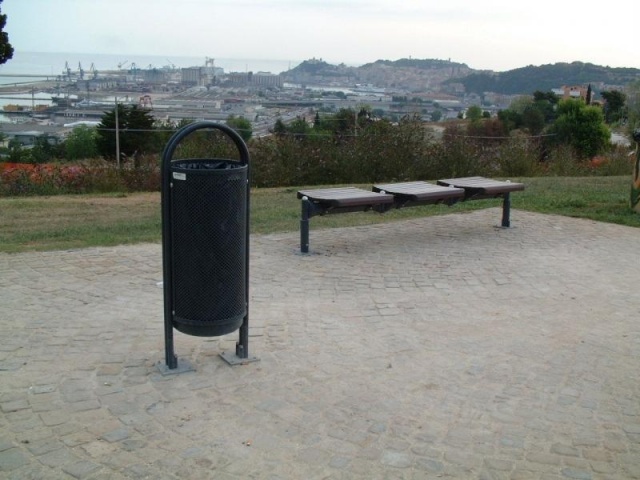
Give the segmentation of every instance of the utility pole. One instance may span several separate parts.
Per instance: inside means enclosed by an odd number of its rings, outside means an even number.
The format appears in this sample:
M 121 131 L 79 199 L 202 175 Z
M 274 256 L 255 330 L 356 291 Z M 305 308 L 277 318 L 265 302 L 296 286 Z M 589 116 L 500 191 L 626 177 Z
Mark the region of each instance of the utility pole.
M 354 136 L 357 137 L 358 135 L 358 115 L 357 110 L 354 110 Z
M 119 134 L 119 130 L 118 107 L 118 100 L 116 95 L 115 100 L 115 123 L 116 145 L 116 156 L 117 166 L 118 172 L 120 169 L 120 153 Z

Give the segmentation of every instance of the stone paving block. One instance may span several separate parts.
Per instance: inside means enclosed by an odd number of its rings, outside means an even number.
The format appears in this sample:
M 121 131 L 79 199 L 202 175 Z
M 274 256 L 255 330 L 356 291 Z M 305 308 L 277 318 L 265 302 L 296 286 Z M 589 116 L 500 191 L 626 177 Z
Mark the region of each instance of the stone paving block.
M 63 410 L 56 410 L 54 411 L 44 412 L 39 414 L 42 421 L 46 426 L 51 427 L 58 426 L 66 423 L 71 419 L 70 414 Z
M 16 469 L 28 464 L 29 462 L 29 458 L 24 452 L 17 448 L 10 448 L 0 452 L 0 471 L 8 472 Z
M 39 462 L 46 466 L 57 468 L 61 468 L 66 465 L 70 464 L 75 463 L 81 460 L 78 456 L 71 452 L 65 449 L 59 449 L 36 457 Z
M 28 409 L 30 408 L 29 401 L 25 398 L 15 400 L 6 402 L 0 403 L 0 409 L 4 413 L 10 413 Z
M 87 478 L 96 472 L 101 469 L 101 466 L 89 461 L 84 460 L 68 465 L 62 468 L 63 471 L 68 474 L 77 479 L 83 479 Z

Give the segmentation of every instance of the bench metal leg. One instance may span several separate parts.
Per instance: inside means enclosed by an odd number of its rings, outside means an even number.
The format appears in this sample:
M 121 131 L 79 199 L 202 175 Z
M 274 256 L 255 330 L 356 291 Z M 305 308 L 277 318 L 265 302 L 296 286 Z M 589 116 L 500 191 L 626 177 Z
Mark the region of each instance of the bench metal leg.
M 302 253 L 308 253 L 309 249 L 309 222 L 311 207 L 311 203 L 307 197 L 303 197 L 301 204 L 302 205 L 301 209 L 300 232 L 300 249 Z
M 501 226 L 506 228 L 510 227 L 510 208 L 511 204 L 510 197 L 510 193 L 508 192 L 504 194 L 502 219 Z

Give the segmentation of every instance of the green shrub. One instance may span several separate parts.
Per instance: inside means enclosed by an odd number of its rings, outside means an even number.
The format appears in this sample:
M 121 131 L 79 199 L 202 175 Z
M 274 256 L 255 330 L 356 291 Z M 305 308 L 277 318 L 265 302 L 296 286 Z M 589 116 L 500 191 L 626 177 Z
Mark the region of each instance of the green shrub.
M 541 158 L 541 145 L 539 141 L 526 137 L 522 137 L 514 136 L 507 139 L 498 146 L 495 153 L 495 164 L 496 174 L 502 177 L 530 177 L 539 175 L 541 172 L 540 156 Z
M 562 145 L 552 149 L 544 163 L 544 170 L 546 175 L 557 176 L 583 176 L 588 174 L 588 170 L 586 164 L 582 163 L 577 159 L 577 155 L 572 147 L 566 145 Z
M 333 131 L 307 129 L 305 134 L 283 132 L 272 136 L 252 139 L 248 144 L 251 163 L 251 185 L 255 187 L 277 187 L 338 184 L 363 184 L 473 176 L 512 178 L 544 175 L 559 176 L 630 175 L 632 161 L 625 148 L 618 147 L 590 160 L 581 160 L 570 146 L 562 145 L 546 150 L 541 140 L 530 136 L 504 135 L 498 122 L 475 125 L 475 131 L 458 122 L 447 124 L 441 139 L 432 138 L 419 119 L 408 116 L 395 125 L 387 121 L 363 120 L 358 131 Z M 161 186 L 161 172 L 158 155 L 138 155 L 118 167 L 102 159 L 75 163 L 12 166 L 0 171 L 0 195 L 50 195 L 64 193 L 87 193 L 157 191 Z M 228 136 L 216 131 L 198 131 L 185 138 L 175 150 L 172 160 L 191 158 L 218 158 L 239 160 L 238 149 Z
M 592 173 L 599 176 L 607 176 L 630 175 L 632 174 L 634 161 L 635 158 L 632 151 L 631 155 L 626 147 L 617 146 L 605 155 L 596 158 L 591 161 Z

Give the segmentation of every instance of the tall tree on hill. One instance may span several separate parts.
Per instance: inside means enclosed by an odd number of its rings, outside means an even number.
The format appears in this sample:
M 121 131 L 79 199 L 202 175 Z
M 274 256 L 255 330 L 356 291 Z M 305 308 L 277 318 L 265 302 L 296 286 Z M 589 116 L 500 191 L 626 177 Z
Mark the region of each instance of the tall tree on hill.
M 556 107 L 560 99 L 556 94 L 551 91 L 545 92 L 539 91 L 535 91 L 533 95 L 534 101 L 534 106 L 543 114 L 545 123 L 550 123 L 554 121 L 557 116 Z
M 604 109 L 606 122 L 610 124 L 622 120 L 624 116 L 626 97 L 625 93 L 615 90 L 609 91 L 602 91 L 601 95 L 605 102 Z
M 625 112 L 627 119 L 627 131 L 629 138 L 633 138 L 636 129 L 640 129 L 640 80 L 636 80 L 627 86 L 626 92 L 627 92 L 625 104 Z
M 251 139 L 253 132 L 252 125 L 250 121 L 242 116 L 229 115 L 226 120 L 226 124 L 238 133 L 245 142 L 247 142 Z
M 149 111 L 141 109 L 136 105 L 129 105 L 117 104 L 118 124 L 116 129 L 116 115 L 115 108 L 103 115 L 101 122 L 97 127 L 98 135 L 96 143 L 99 153 L 106 158 L 115 158 L 116 148 L 116 137 L 118 135 L 120 154 L 126 157 L 135 158 L 137 154 L 153 153 L 158 150 L 154 128 L 154 119 Z
M 558 108 L 558 117 L 549 130 L 553 142 L 557 144 L 565 144 L 571 146 L 576 152 L 580 158 L 590 158 L 603 152 L 610 144 L 611 132 L 604 122 L 604 116 L 600 108 L 586 105 L 583 101 L 575 99 L 568 99 L 559 101 Z
M 89 159 L 98 157 L 98 152 L 96 144 L 97 132 L 95 128 L 84 125 L 76 127 L 69 133 L 64 143 L 65 147 L 65 158 L 69 160 Z
M 0 64 L 3 64 L 13 57 L 14 50 L 12 46 L 9 42 L 8 34 L 4 30 L 6 23 L 7 19 L 7 15 L 1 13 L 1 5 L 0 7 Z M 0 0 L 0 4 L 3 2 Z

